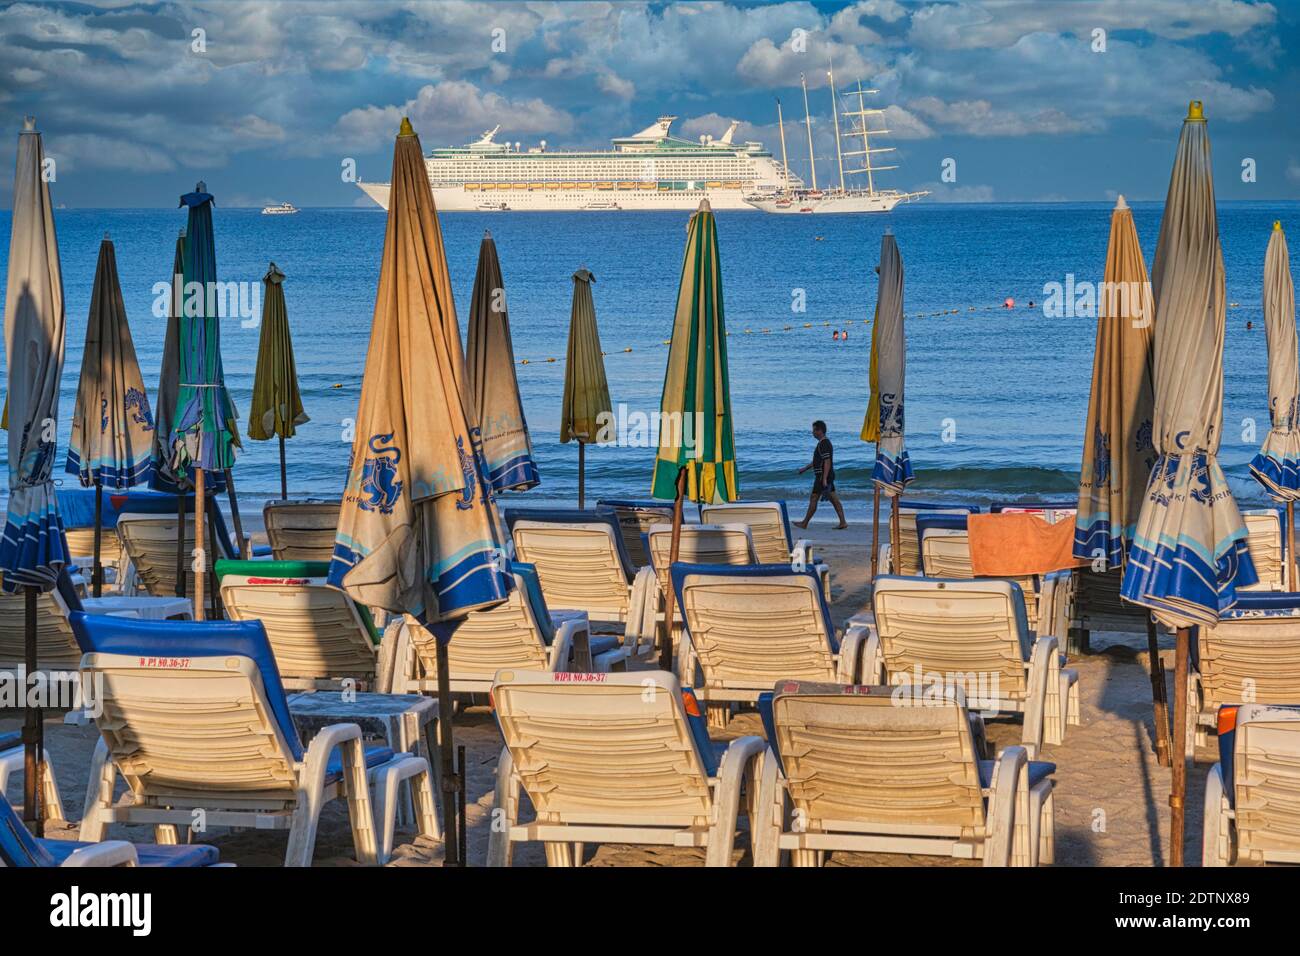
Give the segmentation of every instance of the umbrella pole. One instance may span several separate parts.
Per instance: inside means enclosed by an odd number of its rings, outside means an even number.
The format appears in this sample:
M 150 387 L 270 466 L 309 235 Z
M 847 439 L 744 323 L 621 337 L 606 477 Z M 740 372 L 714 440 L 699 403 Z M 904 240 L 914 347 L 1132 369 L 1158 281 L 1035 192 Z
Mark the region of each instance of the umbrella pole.
M 226 468 L 224 473 L 232 514 L 232 520 L 235 532 L 237 548 L 239 557 L 246 560 L 250 556 L 247 552 L 247 543 L 243 533 L 241 520 L 233 477 L 232 469 Z
M 451 695 L 447 643 L 435 632 L 437 679 L 438 715 L 438 741 L 439 745 L 441 804 L 443 819 L 444 865 L 451 867 L 463 866 L 464 862 L 460 855 L 459 824 L 457 809 L 460 788 L 454 760 L 453 728 L 452 721 L 453 705 Z
M 872 542 L 871 547 L 871 578 L 873 583 L 878 573 L 879 529 L 880 496 L 879 486 L 873 482 Z M 892 547 L 891 549 L 891 560 L 892 558 Z
M 102 535 L 102 517 L 103 489 L 102 482 L 96 480 L 95 488 L 92 581 L 92 596 L 99 599 L 102 595 L 103 575 L 103 569 L 101 561 Z
M 285 447 L 284 435 L 278 435 L 280 466 L 281 500 L 287 500 L 287 477 Z
M 666 598 L 665 626 L 660 651 L 660 669 L 672 673 L 673 655 L 673 626 L 675 595 L 671 580 L 671 565 L 677 561 L 679 555 L 680 537 L 683 515 L 683 504 L 686 476 L 685 468 L 680 468 L 676 486 L 671 537 L 669 567 L 667 571 L 668 584 Z
M 578 505 L 580 510 L 585 508 L 585 444 L 580 439 L 578 442 Z
M 1187 727 L 1189 646 L 1191 638 L 1191 628 L 1179 627 L 1176 631 L 1175 678 L 1174 683 L 1175 704 L 1174 711 L 1173 744 L 1171 756 L 1172 774 L 1169 862 L 1172 867 L 1182 867 L 1184 862 L 1185 801 L 1187 780 Z
M 1158 761 L 1161 766 L 1170 766 L 1170 733 L 1167 702 L 1167 691 L 1164 671 L 1159 651 L 1157 631 L 1154 619 L 1148 614 L 1147 627 L 1147 635 L 1151 674 L 1154 719 L 1155 743 Z
M 1294 500 L 1288 500 L 1286 504 L 1287 540 L 1287 575 L 1289 583 L 1289 588 L 1293 593 L 1298 589 L 1297 580 L 1297 567 L 1295 551 Z
M 39 707 L 33 707 L 29 688 L 31 676 L 37 671 L 37 618 L 39 589 L 27 585 L 24 589 L 25 603 L 25 635 L 24 726 L 23 730 L 24 752 L 24 783 L 23 818 L 26 825 L 39 837 L 43 836 L 43 823 L 40 802 L 40 778 L 43 761 L 43 738 L 42 715 Z
M 195 498 L 194 537 L 195 553 L 200 563 L 198 567 L 193 569 L 193 604 L 194 620 L 201 621 L 206 619 L 204 602 L 205 576 L 203 567 L 206 563 L 204 551 L 206 494 L 205 485 L 205 471 L 198 466 L 195 470 L 194 486 Z
M 186 597 L 186 566 L 184 542 L 185 537 L 186 495 L 178 480 L 177 489 L 177 499 L 178 503 L 177 516 L 176 576 L 176 597 Z
M 900 524 L 899 495 L 895 494 L 890 496 L 891 502 L 890 540 L 891 546 L 891 573 L 896 574 L 901 573 L 901 558 L 899 552 Z

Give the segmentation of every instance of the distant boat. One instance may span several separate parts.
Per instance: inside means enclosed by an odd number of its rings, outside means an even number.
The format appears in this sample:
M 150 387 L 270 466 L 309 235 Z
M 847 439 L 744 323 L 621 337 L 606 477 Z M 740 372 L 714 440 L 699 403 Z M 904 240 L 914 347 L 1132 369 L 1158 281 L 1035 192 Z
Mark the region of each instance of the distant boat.
M 298 208 L 287 202 L 283 202 L 279 204 L 266 206 L 262 210 L 262 215 L 282 215 L 295 214 L 299 212 Z

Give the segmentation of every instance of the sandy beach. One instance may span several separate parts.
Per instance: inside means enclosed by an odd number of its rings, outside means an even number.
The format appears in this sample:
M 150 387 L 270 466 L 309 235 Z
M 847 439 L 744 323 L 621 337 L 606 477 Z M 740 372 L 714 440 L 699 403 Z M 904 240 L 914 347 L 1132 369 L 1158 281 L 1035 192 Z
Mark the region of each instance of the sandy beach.
M 1149 866 L 1167 863 L 1169 770 L 1158 765 L 1151 746 L 1153 727 L 1144 635 L 1092 633 L 1092 653 L 1069 661 L 1079 672 L 1082 705 L 1081 726 L 1069 728 L 1064 745 L 1045 748 L 1043 759 L 1055 762 L 1057 866 Z M 467 751 L 469 864 L 482 865 L 486 856 L 500 736 L 490 709 L 474 706 L 456 717 L 455 736 Z M 855 522 L 847 531 L 832 530 L 830 522 L 815 520 L 807 534 L 832 568 L 836 626 L 868 605 L 870 526 Z M 68 815 L 79 820 L 85 796 L 89 760 L 98 735 L 93 728 L 67 726 L 57 716 L 46 721 L 46 738 Z M 587 866 L 703 866 L 703 850 L 607 845 L 587 849 Z M 282 862 L 286 837 L 276 832 L 215 832 L 210 840 L 220 848 L 223 860 L 246 866 L 278 866 Z M 341 804 L 335 803 L 322 817 L 315 859 L 316 866 L 354 866 L 349 827 Z M 1202 748 L 1189 778 L 1186 855 L 1189 864 L 1199 863 L 1204 777 L 1218 755 L 1213 737 L 1210 747 Z M 392 866 L 437 866 L 442 864 L 442 844 L 417 838 L 410 830 L 398 834 Z M 839 853 L 828 865 L 867 866 L 927 865 L 936 866 L 969 865 L 942 858 Z M 999 747 L 1019 742 L 1020 726 L 1010 720 L 989 723 L 989 737 Z M 761 732 L 756 714 L 741 714 L 719 737 Z M 515 866 L 545 866 L 541 845 L 528 845 L 515 852 Z M 146 828 L 114 826 L 109 836 L 145 842 L 153 838 Z M 19 729 L 20 718 L 0 718 L 0 731 Z M 749 865 L 748 852 L 738 840 L 735 854 L 740 865 Z M 1162 640 L 1166 668 L 1172 668 L 1172 641 Z M 50 835 L 76 838 L 75 824 Z M 11 789 L 10 801 L 20 801 L 21 793 Z

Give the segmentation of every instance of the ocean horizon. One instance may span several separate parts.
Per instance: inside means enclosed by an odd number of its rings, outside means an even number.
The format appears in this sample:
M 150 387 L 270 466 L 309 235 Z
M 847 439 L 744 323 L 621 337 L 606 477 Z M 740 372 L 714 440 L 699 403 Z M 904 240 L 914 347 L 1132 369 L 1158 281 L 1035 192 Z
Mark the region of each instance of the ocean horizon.
M 717 212 L 741 495 L 748 499 L 805 499 L 811 481 L 795 471 L 811 457 L 810 421 L 824 418 L 836 450 L 837 483 L 853 514 L 869 504 L 873 447 L 858 439 L 867 402 L 867 364 L 881 234 L 892 227 L 904 260 L 908 358 L 906 404 L 907 443 L 918 476 L 909 494 L 972 502 L 993 498 L 1070 497 L 1076 492 L 1096 325 L 1092 315 L 1043 313 L 1044 286 L 1101 282 L 1112 202 L 920 203 L 877 215 L 781 216 L 735 211 Z M 543 483 L 514 502 L 567 502 L 576 499 L 576 448 L 557 441 L 573 271 L 584 266 L 595 273 L 594 297 L 613 403 L 628 415 L 657 412 L 689 212 L 654 212 L 448 213 L 440 221 L 463 335 L 481 235 L 490 229 L 501 257 L 520 388 Z M 345 477 L 382 249 L 385 217 L 379 207 L 305 207 L 295 216 L 262 216 L 257 208 L 221 206 L 220 182 L 212 182 L 218 278 L 256 290 L 270 260 L 286 274 L 285 294 L 308 421 L 288 443 L 290 495 L 337 496 Z M 106 231 L 114 240 L 122 290 L 146 387 L 155 398 L 165 321 L 154 314 L 159 285 L 168 281 L 182 210 L 82 208 L 55 211 L 65 290 L 67 338 L 60 407 L 57 476 L 67 488 L 78 480 L 63 472 L 98 246 Z M 1222 464 L 1242 504 L 1268 503 L 1246 468 L 1268 429 L 1265 342 L 1260 304 L 1264 251 L 1274 219 L 1293 220 L 1300 201 L 1219 203 L 1228 298 Z M 649 495 L 653 445 L 589 448 L 587 497 Z M 222 346 L 228 387 L 242 416 L 250 405 L 258 341 L 259 297 L 255 315 L 224 320 Z M 279 495 L 277 445 L 246 440 L 235 469 L 241 497 L 255 499 Z M 1148 266 L 1153 254 L 1163 203 L 1130 201 Z M 0 261 L 7 263 L 10 212 L 0 212 Z

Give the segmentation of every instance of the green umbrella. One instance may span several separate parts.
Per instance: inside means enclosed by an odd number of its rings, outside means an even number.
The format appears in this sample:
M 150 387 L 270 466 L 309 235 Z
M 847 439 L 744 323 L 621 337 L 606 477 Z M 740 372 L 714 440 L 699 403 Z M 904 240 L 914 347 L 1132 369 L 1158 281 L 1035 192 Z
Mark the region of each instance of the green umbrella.
M 265 290 L 259 347 L 248 430 L 249 439 L 261 441 L 277 436 L 279 441 L 281 498 L 287 500 L 287 478 L 284 441 L 296 433 L 296 426 L 309 421 L 302 404 L 283 288 L 284 273 L 272 261 L 264 278 Z
M 171 432 L 173 471 L 195 470 L 195 550 L 203 551 L 206 472 L 224 473 L 232 504 L 232 514 L 242 552 L 243 539 L 231 470 L 239 443 L 236 411 L 226 389 L 220 350 L 220 320 L 215 300 L 218 287 L 211 211 L 214 199 L 201 181 L 194 192 L 181 197 L 180 204 L 188 208 L 183 273 L 183 307 L 179 322 L 179 383 Z M 204 619 L 202 574 L 195 577 L 195 618 Z
M 585 445 L 599 440 L 598 435 L 612 413 L 611 403 L 591 291 L 595 276 L 584 267 L 573 274 L 573 291 L 564 383 L 560 439 L 562 443 L 577 440 L 579 457 L 578 498 L 579 508 L 585 507 Z
M 708 201 L 704 199 L 688 223 L 686 248 L 661 402 L 658 448 L 651 492 L 654 498 L 675 500 L 669 563 L 677 560 L 684 498 L 698 503 L 735 501 L 738 493 L 730 397 L 721 271 L 715 220 Z M 665 636 L 660 655 L 661 668 L 671 671 L 674 592 L 670 587 L 666 596 Z

